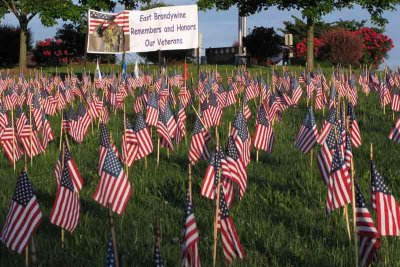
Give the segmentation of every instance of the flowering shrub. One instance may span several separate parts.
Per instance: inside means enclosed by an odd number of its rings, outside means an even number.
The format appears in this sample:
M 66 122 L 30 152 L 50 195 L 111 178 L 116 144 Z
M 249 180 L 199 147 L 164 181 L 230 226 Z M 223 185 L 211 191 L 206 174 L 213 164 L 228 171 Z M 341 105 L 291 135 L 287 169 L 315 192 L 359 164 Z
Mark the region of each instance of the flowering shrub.
M 378 33 L 372 29 L 367 27 L 364 27 L 354 31 L 354 34 L 359 35 L 363 39 L 364 47 L 364 51 L 363 55 L 361 59 L 361 63 L 371 64 L 378 65 L 383 62 L 384 59 L 387 58 L 387 53 L 394 47 L 392 39 L 382 33 Z
M 68 50 L 63 48 L 63 41 L 60 39 L 56 39 L 48 38 L 43 41 L 38 41 L 35 48 L 34 53 L 36 62 L 40 64 L 45 64 L 58 65 L 67 63 L 69 54 Z
M 320 54 L 322 59 L 328 60 L 334 64 L 349 64 L 354 65 L 359 63 L 363 55 L 364 45 L 362 38 L 354 32 L 349 31 L 343 28 L 336 28 L 328 31 L 323 34 L 322 37 L 324 45 L 320 47 Z
M 307 53 L 307 40 L 305 37 L 302 41 L 296 44 L 295 51 L 297 57 L 301 57 L 305 58 Z M 323 40 L 316 37 L 314 37 L 314 57 L 317 57 L 319 54 L 319 49 L 323 44 Z

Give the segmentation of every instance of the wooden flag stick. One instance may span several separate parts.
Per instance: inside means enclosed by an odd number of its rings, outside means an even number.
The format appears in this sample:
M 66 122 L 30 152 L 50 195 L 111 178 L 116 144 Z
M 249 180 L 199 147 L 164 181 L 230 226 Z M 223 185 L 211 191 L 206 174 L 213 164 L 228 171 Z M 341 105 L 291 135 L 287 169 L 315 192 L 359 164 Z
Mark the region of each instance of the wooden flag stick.
M 216 202 L 215 215 L 214 224 L 213 244 L 213 267 L 217 266 L 216 265 L 217 247 L 218 229 L 219 210 L 219 206 L 220 190 L 220 180 L 219 180 L 221 173 L 221 169 L 219 169 L 218 174 L 218 180 L 216 192 Z
M 310 159 L 310 167 L 313 167 L 313 148 L 311 148 Z
M 218 170 L 217 184 L 216 193 L 216 200 L 215 215 L 213 229 L 213 267 L 217 266 L 216 265 L 217 249 L 218 228 L 219 208 L 220 188 L 220 187 L 221 167 Z M 216 127 L 215 132 L 216 137 L 217 141 L 217 151 L 219 148 L 219 140 L 218 127 Z
M 159 166 L 160 154 L 160 138 L 158 135 L 157 142 L 157 167 Z
M 125 168 L 125 172 L 128 178 L 129 178 L 129 168 L 126 162 L 127 160 L 127 152 L 126 150 L 128 149 L 124 149 L 124 153 L 125 165 L 124 163 Z M 126 131 L 126 114 L 125 101 L 123 104 L 123 119 L 124 131 L 124 135 Z M 126 142 L 125 138 L 124 141 L 125 142 Z
M 63 132 L 63 109 L 61 112 L 61 116 L 60 131 L 60 137 L 59 146 L 59 150 L 60 152 L 62 147 Z
M 29 246 L 30 245 L 26 246 L 25 251 L 25 266 L 28 267 L 29 267 Z
M 66 146 L 62 145 L 61 156 L 62 154 L 61 165 L 61 173 L 63 173 L 63 172 L 65 165 L 65 147 Z M 65 229 L 61 228 L 61 247 L 64 248 L 64 234 L 65 236 L 64 230 Z M 62 176 L 62 174 L 60 175 Z
M 358 267 L 358 240 L 357 236 L 356 217 L 356 205 L 355 186 L 355 174 L 353 158 L 351 158 L 351 171 L 352 191 L 352 200 L 353 220 L 353 224 L 354 244 L 355 262 L 355 266 Z
M 33 139 L 32 126 L 33 128 L 32 123 L 32 107 L 30 104 L 29 109 L 30 125 L 30 155 L 31 167 L 33 164 L 33 149 L 32 144 L 33 142 L 32 137 Z
M 192 175 L 191 166 L 192 166 L 190 162 L 188 165 L 189 178 L 188 176 L 188 180 L 189 179 L 188 183 L 189 197 L 191 203 L 192 201 Z
M 371 162 L 373 159 L 373 145 L 374 144 L 370 143 L 370 158 Z
M 16 151 L 15 137 L 14 124 L 14 120 L 13 109 L 11 109 L 12 123 L 12 152 L 14 173 L 15 173 L 16 169 L 16 153 L 15 149 Z
M 119 267 L 119 262 L 117 248 L 116 238 L 114 226 L 113 216 L 112 212 L 111 203 L 109 203 L 109 221 L 111 233 L 112 240 L 114 253 L 115 265 L 117 267 Z

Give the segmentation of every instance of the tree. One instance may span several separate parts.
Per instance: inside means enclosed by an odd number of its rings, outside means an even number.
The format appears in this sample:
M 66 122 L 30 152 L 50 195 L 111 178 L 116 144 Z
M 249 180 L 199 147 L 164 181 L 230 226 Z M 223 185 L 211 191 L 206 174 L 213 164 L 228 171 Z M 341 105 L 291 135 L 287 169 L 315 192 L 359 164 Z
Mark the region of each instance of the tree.
M 336 28 L 328 31 L 323 34 L 323 45 L 320 50 L 321 55 L 322 59 L 328 60 L 334 64 L 353 65 L 358 65 L 363 55 L 363 51 L 364 47 L 363 39 L 359 35 L 352 31 L 342 28 Z
M 328 14 L 333 11 L 345 8 L 353 8 L 354 4 L 358 4 L 359 5 L 370 13 L 372 21 L 379 25 L 383 25 L 388 22 L 382 15 L 385 10 L 395 10 L 396 4 L 400 2 L 399 0 L 388 0 L 384 1 L 368 0 L 360 0 L 356 1 L 346 0 L 333 0 L 329 1 L 313 0 L 285 0 L 281 1 L 275 0 L 198 0 L 199 8 L 206 9 L 215 7 L 218 9 L 227 9 L 233 5 L 238 5 L 240 16 L 250 15 L 274 6 L 281 10 L 289 10 L 293 9 L 300 10 L 303 16 L 306 20 L 307 46 L 307 63 L 310 69 L 313 69 L 314 59 L 313 47 L 314 31 L 314 25 L 316 21 L 320 20 L 322 16 Z
M 2 25 L 4 26 L 0 26 L 0 40 L 8 40 L 6 41 L 0 41 L 0 64 L 4 66 L 9 65 L 13 65 L 18 63 L 19 53 L 19 43 L 20 29 L 17 27 L 6 25 Z M 27 34 L 27 50 L 30 51 L 32 47 L 32 35 L 30 29 L 28 29 Z
M 254 28 L 250 34 L 244 38 L 244 43 L 247 50 L 251 56 L 257 58 L 260 62 L 264 61 L 270 57 L 278 55 L 281 50 L 280 50 L 279 46 L 283 44 L 283 37 L 277 34 L 273 28 L 258 27 L 254 27 Z
M 71 59 L 77 60 L 81 59 L 85 55 L 86 49 L 85 44 L 87 29 L 87 24 L 85 19 L 83 22 L 72 24 L 65 24 L 60 28 L 58 28 L 54 39 L 58 39 L 62 40 L 62 49 L 68 51 L 68 64 Z M 114 54 L 98 54 L 88 53 L 86 57 L 90 60 L 99 58 L 100 62 L 115 63 L 115 58 L 116 58 Z
M 94 8 L 100 10 L 113 10 L 117 3 L 124 4 L 126 8 L 135 8 L 138 2 L 149 2 L 146 0 L 120 0 L 116 1 L 106 0 L 81 0 L 77 1 L 69 0 L 19 0 L 0 0 L 0 18 L 9 13 L 13 14 L 18 20 L 20 29 L 19 62 L 20 69 L 26 68 L 27 40 L 27 31 L 29 22 L 37 15 L 39 16 L 41 23 L 45 26 L 52 26 L 56 24 L 58 19 L 76 21 L 80 21 L 86 14 L 88 8 Z
M 314 37 L 319 38 L 323 35 L 323 33 L 334 28 L 340 27 L 346 29 L 350 31 L 355 31 L 361 28 L 366 27 L 367 20 L 355 21 L 357 20 L 343 20 L 339 19 L 338 21 L 330 22 L 325 22 L 321 20 L 314 21 Z M 295 45 L 303 41 L 306 37 L 306 30 L 307 26 L 305 21 L 300 18 L 295 16 L 291 16 L 294 21 L 283 21 L 284 27 L 277 29 L 283 34 L 287 33 L 291 33 L 293 36 L 293 42 Z M 383 33 L 384 29 L 383 28 L 375 27 L 373 29 L 377 32 Z

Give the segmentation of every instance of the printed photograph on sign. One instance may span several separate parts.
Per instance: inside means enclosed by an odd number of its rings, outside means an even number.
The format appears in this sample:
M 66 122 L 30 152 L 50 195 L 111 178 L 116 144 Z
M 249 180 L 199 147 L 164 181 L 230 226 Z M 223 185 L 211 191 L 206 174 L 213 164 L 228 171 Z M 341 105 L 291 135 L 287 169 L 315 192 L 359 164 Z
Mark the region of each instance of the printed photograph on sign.
M 88 17 L 89 18 L 88 23 L 87 52 L 90 53 L 101 53 L 110 54 L 121 53 L 129 49 L 130 45 L 129 22 L 129 11 L 126 11 L 118 13 L 110 13 L 100 12 L 93 10 L 89 10 Z

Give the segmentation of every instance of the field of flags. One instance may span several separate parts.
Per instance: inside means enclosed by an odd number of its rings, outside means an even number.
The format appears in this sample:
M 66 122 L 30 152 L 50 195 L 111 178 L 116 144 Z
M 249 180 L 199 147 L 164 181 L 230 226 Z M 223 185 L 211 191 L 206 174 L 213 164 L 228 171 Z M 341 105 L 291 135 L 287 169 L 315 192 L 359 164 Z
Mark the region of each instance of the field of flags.
M 181 66 L 171 66 L 161 73 L 154 67 L 136 65 L 132 73 L 125 68 L 120 72 L 102 73 L 98 64 L 93 75 L 69 71 L 59 74 L 34 71 L 29 75 L 11 75 L 6 71 L 1 71 L 0 84 L 0 265 L 121 266 L 230 266 L 367 266 L 371 264 L 393 266 L 400 261 L 397 237 L 400 233 L 400 172 L 398 168 L 400 135 L 400 70 L 373 71 L 366 68 L 355 70 L 345 68 L 306 70 L 302 69 L 266 68 L 249 69 L 220 66 L 203 66 L 199 72 L 185 64 Z

